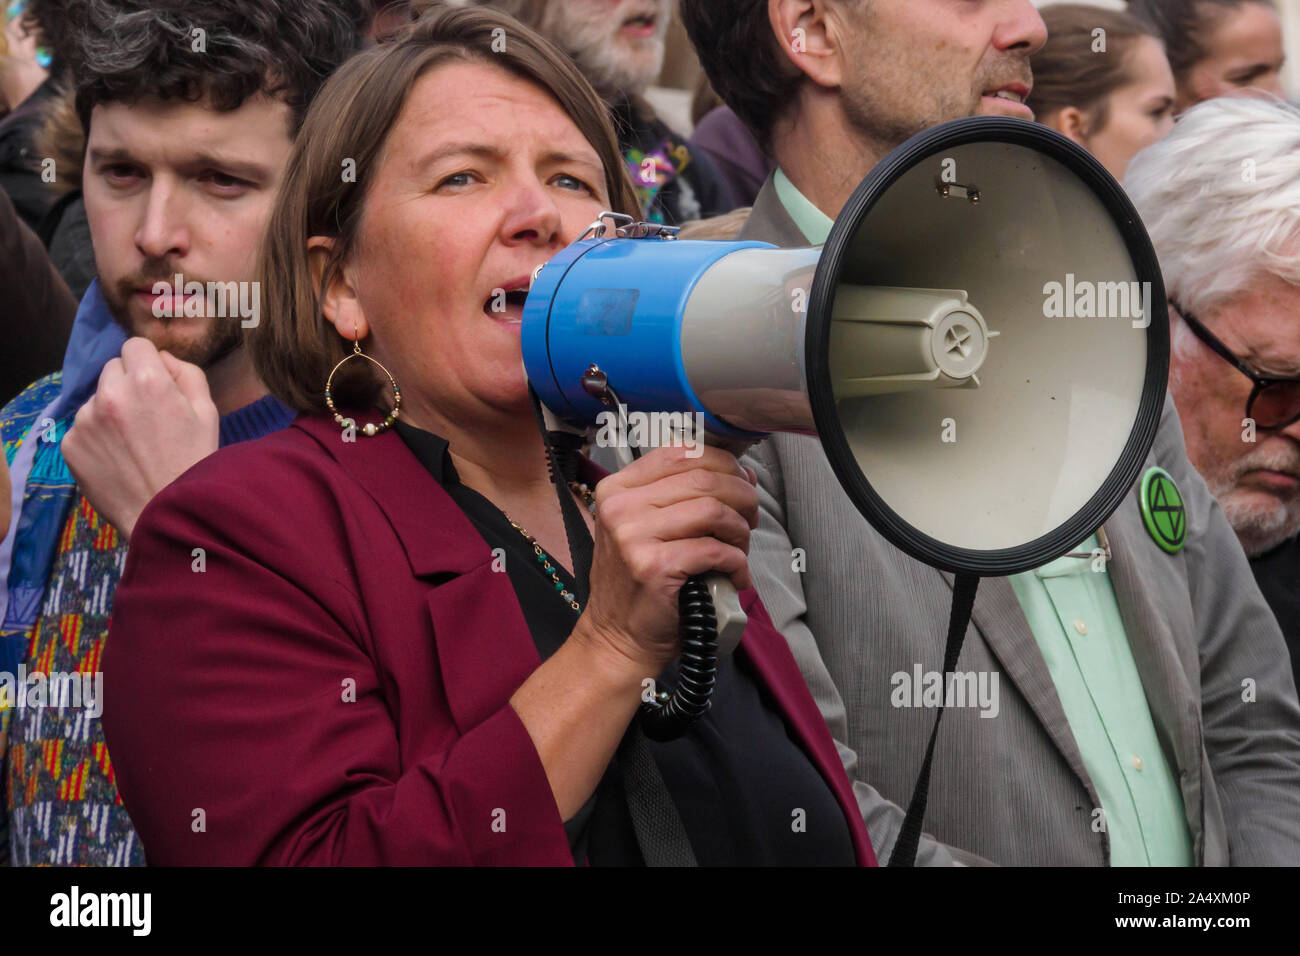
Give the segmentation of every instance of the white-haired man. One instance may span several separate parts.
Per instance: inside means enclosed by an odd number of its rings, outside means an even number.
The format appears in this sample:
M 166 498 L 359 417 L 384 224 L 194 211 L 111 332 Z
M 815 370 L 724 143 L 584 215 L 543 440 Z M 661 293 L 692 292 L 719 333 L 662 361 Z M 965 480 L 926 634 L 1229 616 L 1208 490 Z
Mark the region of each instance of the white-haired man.
M 1251 562 L 1252 570 L 1288 641 L 1296 677 L 1300 679 L 1300 471 L 1300 225 L 1300 111 L 1283 103 L 1256 99 L 1221 98 L 1204 102 L 1185 113 L 1168 138 L 1142 152 L 1129 168 L 1124 184 L 1146 223 L 1159 257 L 1170 302 L 1172 348 L 1170 388 L 1179 412 L 1189 457 L 1222 507 Z

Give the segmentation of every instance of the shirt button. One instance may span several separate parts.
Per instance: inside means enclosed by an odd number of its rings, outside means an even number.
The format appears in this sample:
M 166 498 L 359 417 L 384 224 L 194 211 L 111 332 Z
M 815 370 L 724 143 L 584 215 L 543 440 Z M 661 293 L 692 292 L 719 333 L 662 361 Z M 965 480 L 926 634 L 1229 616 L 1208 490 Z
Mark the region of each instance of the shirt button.
M 1087 627 L 1085 622 L 1081 619 L 1075 619 L 1074 626 L 1079 635 L 1087 635 Z
M 1143 763 L 1141 757 L 1135 754 L 1131 756 L 1131 758 L 1134 769 L 1138 771 L 1141 771 L 1143 767 Z

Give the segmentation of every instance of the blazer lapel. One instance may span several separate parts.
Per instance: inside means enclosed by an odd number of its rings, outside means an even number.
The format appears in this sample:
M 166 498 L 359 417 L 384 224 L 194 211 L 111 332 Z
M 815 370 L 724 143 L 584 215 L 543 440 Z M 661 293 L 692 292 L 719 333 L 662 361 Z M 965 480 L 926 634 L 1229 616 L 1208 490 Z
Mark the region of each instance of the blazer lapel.
M 777 193 L 773 174 L 769 176 L 756 198 L 752 209 L 736 239 L 770 242 L 782 248 L 796 248 L 810 245 L 809 240 L 787 212 Z
M 458 730 L 464 735 L 499 709 L 542 663 L 507 574 L 492 571 L 490 549 L 483 564 L 437 587 L 429 594 L 428 605 L 432 620 L 444 690 Z
M 1022 695 L 1052 741 L 1093 798 L 1097 798 L 1042 653 L 1013 588 L 1006 577 L 981 578 L 972 613 L 972 621 L 995 657 Z M 954 586 L 954 576 L 947 572 L 940 573 L 950 587 Z
M 492 550 L 467 517 L 393 431 L 344 443 L 333 420 L 320 416 L 301 416 L 293 424 L 309 434 L 355 479 L 385 513 L 406 554 L 413 577 L 440 579 L 427 598 L 448 706 L 460 732 L 465 733 L 495 712 L 539 665 L 541 660 L 507 575 L 492 571 Z
M 782 715 L 832 791 L 846 816 L 859 865 L 876 867 L 877 863 L 856 799 L 825 721 L 806 687 L 802 676 L 782 637 L 775 630 L 758 600 L 757 592 L 751 588 L 741 606 L 751 619 L 737 651 L 746 654 L 761 685 L 776 702 Z M 767 627 L 753 627 L 756 618 Z

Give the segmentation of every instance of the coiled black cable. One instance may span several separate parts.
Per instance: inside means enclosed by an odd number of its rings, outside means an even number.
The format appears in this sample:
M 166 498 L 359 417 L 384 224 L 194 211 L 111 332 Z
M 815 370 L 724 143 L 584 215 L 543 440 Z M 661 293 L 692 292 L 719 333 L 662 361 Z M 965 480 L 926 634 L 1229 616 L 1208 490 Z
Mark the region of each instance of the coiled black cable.
M 718 652 L 716 612 L 703 575 L 688 579 L 679 592 L 678 599 L 682 641 L 677 688 L 673 693 L 658 692 L 653 700 L 642 704 L 640 712 L 643 733 L 650 739 L 665 742 L 679 738 L 707 711 L 717 678 Z M 567 486 L 578 477 L 578 454 L 584 438 L 566 432 L 548 431 L 545 426 L 540 402 L 535 391 L 530 390 L 534 411 L 546 448 L 548 471 L 556 489 L 574 562 L 575 584 L 582 602 L 587 601 L 592 555 L 592 539 L 573 502 Z M 639 451 L 633 449 L 633 457 L 639 457 Z
M 689 578 L 679 592 L 678 600 L 682 641 L 677 689 L 672 693 L 659 692 L 653 701 L 643 702 L 640 709 L 642 730 L 648 738 L 662 742 L 678 739 L 708 710 L 712 693 L 717 680 L 718 652 L 716 611 L 703 576 Z

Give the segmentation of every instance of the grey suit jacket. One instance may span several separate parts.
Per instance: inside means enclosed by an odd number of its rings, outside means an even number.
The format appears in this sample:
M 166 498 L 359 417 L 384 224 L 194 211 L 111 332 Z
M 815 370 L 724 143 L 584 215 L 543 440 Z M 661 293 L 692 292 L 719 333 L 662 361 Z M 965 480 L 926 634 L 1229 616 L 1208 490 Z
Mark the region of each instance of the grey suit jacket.
M 1283 639 L 1222 511 L 1187 458 L 1175 406 L 1167 399 L 1157 437 L 1143 469 L 1158 464 L 1172 475 L 1185 500 L 1188 528 L 1185 547 L 1173 556 L 1160 549 L 1145 531 L 1135 488 L 1105 526 L 1113 556 L 1108 569 L 1161 747 L 1179 781 L 1196 860 L 1201 865 L 1300 864 L 1300 709 Z M 891 674 L 940 669 L 952 595 L 952 577 L 906 556 L 869 526 L 842 491 L 816 438 L 778 434 L 755 447 L 746 460 L 759 474 L 762 520 L 751 541 L 750 564 L 758 591 L 775 624 L 786 637 L 840 748 L 879 858 L 889 859 L 936 714 L 929 708 L 891 706 Z M 933 769 L 921 864 L 950 863 L 947 843 L 1001 865 L 1101 865 L 1109 863 L 1109 843 L 1097 796 L 1038 645 L 1007 578 L 981 580 L 958 670 L 999 673 L 1000 708 L 996 718 L 981 718 L 977 708 L 948 708 L 939 734 Z M 808 242 L 785 211 L 769 178 L 740 236 L 795 247 Z M 806 568 L 791 558 L 794 548 L 803 548 Z

